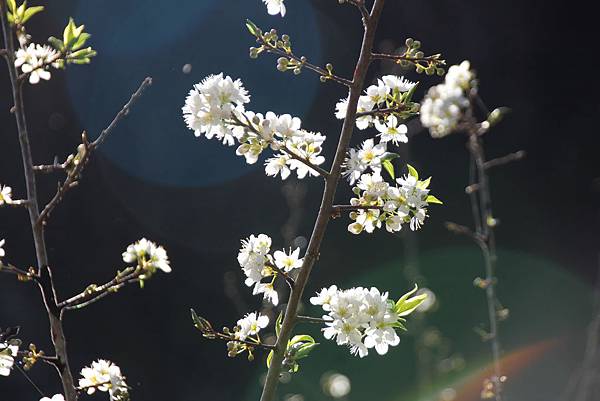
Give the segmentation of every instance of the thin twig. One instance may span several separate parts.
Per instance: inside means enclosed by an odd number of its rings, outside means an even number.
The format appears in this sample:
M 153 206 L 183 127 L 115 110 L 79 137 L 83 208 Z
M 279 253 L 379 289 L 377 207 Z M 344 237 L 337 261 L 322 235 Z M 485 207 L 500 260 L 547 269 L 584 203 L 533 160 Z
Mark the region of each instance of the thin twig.
M 319 318 L 307 316 L 299 316 L 301 315 L 297 316 L 296 321 L 299 323 L 304 323 L 323 324 L 327 322 L 327 321 L 322 318 Z
M 307 159 L 302 157 L 298 155 L 292 150 L 284 146 L 280 150 L 285 153 L 287 154 L 294 159 L 295 159 L 301 162 L 313 170 L 318 172 L 325 180 L 330 173 L 326 170 L 314 164 Z
M 355 117 L 358 118 L 366 116 L 374 116 L 385 115 L 406 110 L 406 105 L 402 104 L 398 104 L 400 105 L 390 108 L 374 109 L 374 110 L 362 112 L 358 112 Z
M 266 42 L 260 41 L 261 45 L 265 46 L 267 52 L 288 58 L 290 58 L 300 63 L 302 67 L 313 71 L 322 76 L 326 77 L 327 79 L 349 87 L 352 85 L 352 82 L 342 77 L 330 73 L 327 70 L 320 67 L 309 62 L 304 58 L 296 56 L 295 54 L 286 52 L 271 45 Z
M 364 26 L 366 27 L 370 17 L 369 12 L 365 5 L 365 1 L 363 0 L 348 0 L 347 2 L 358 8 L 361 14 L 363 25 Z
M 484 163 L 484 167 L 486 170 L 495 167 L 507 164 L 516 161 L 524 159 L 526 156 L 526 152 L 522 150 L 516 152 L 508 154 L 508 155 L 489 160 Z
M 76 309 L 80 309 L 93 303 L 111 293 L 114 293 L 128 283 L 135 282 L 144 271 L 138 267 L 137 268 L 129 267 L 106 283 L 99 286 L 88 287 L 80 293 L 72 297 L 57 304 L 58 308 L 67 310 Z
M 427 63 L 443 63 L 436 56 L 416 57 L 405 54 L 407 53 L 397 54 L 373 53 L 372 55 L 373 59 L 378 59 L 398 61 L 406 61 L 414 63 L 426 62 Z
M 0 209 L 2 207 L 14 207 L 18 208 L 19 207 L 23 207 L 27 208 L 29 204 L 29 201 L 27 200 L 12 200 L 9 202 L 5 202 L 0 205 Z
M 82 154 L 77 155 L 81 157 L 77 164 L 70 170 L 64 183 L 60 185 L 54 196 L 41 212 L 37 222 L 38 225 L 43 225 L 54 209 L 62 200 L 67 191 L 79 180 L 82 171 L 88 162 L 92 152 L 104 142 L 108 136 L 122 119 L 128 115 L 131 107 L 142 95 L 145 89 L 152 84 L 152 79 L 148 76 L 142 82 L 138 88 L 131 96 L 129 100 L 117 114 L 107 128 L 103 130 L 95 141 L 89 143 L 85 131 L 82 134 L 82 141 L 83 149 Z

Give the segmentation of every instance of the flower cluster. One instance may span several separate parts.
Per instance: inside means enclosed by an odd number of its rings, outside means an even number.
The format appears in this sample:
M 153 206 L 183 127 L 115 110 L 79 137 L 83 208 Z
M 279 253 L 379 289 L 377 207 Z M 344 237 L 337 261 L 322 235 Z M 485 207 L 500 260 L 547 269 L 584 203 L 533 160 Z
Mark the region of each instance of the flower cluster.
M 362 174 L 353 190 L 358 197 L 350 199 L 350 205 L 358 209 L 350 213 L 350 217 L 354 222 L 347 227 L 352 234 L 359 234 L 364 231 L 371 233 L 377 228 L 381 228 L 384 223 L 387 232 L 396 232 L 401 230 L 403 224 L 409 223 L 410 229 L 414 231 L 419 229 L 427 216 L 427 208 L 430 203 L 442 203 L 434 196 L 429 194 L 430 178 L 420 182 L 417 171 L 409 165 L 409 174 L 396 179 L 397 185 L 391 185 L 384 181 L 379 171 L 375 171 L 371 174 Z
M 282 17 L 284 17 L 286 12 L 286 8 L 284 2 L 284 0 L 262 0 L 265 5 L 267 6 L 267 10 L 268 14 L 273 15 L 281 14 Z
M 308 175 L 316 176 L 320 174 L 313 167 L 322 164 L 325 160 L 321 153 L 325 136 L 301 129 L 301 120 L 288 114 L 278 115 L 272 112 L 264 114 L 244 110 L 244 105 L 250 101 L 248 93 L 239 79 L 234 81 L 231 77 L 221 74 L 208 76 L 201 83 L 194 85 L 188 96 L 182 109 L 185 123 L 198 137 L 203 134 L 209 139 L 215 137 L 226 145 L 232 146 L 237 143 L 236 155 L 244 157 L 248 164 L 254 164 L 265 149 L 270 148 L 277 153 L 265 162 L 266 175 L 273 176 L 280 174 L 281 178 L 286 179 L 294 169 L 300 179 Z
M 451 133 L 456 130 L 462 118 L 464 109 L 469 106 L 468 92 L 472 88 L 476 86 L 475 74 L 470 68 L 470 63 L 464 60 L 461 64 L 451 66 L 446 74 L 444 83 L 430 88 L 425 97 L 421 105 L 420 116 L 422 124 L 429 129 L 432 136 L 436 138 L 443 137 Z
M 286 252 L 285 250 L 275 251 L 273 255 L 270 254 L 272 239 L 263 233 L 257 236 L 253 235 L 242 241 L 242 246 L 239 252 L 237 259 L 246 277 L 245 284 L 249 287 L 254 286 L 253 294 L 263 294 L 264 299 L 270 301 L 273 305 L 277 305 L 279 300 L 278 294 L 274 287 L 275 281 L 278 275 L 288 275 L 302 266 L 303 259 L 299 258 L 300 248 Z M 263 282 L 264 278 L 268 281 Z
M 17 355 L 19 349 L 17 345 L 9 343 L 4 342 L 0 342 L 0 376 L 9 376 L 12 368 L 14 365 L 14 359 Z
M 417 83 L 409 81 L 404 78 L 393 75 L 386 75 L 377 81 L 377 85 L 372 85 L 368 87 L 363 95 L 359 98 L 357 110 L 358 113 L 372 113 L 356 118 L 356 126 L 359 130 L 363 130 L 374 124 L 380 133 L 382 141 L 391 141 L 397 144 L 400 142 L 407 142 L 406 131 L 406 126 L 400 123 L 398 118 L 395 114 L 385 113 L 385 116 L 381 117 L 376 116 L 378 110 L 393 110 L 397 115 L 404 116 L 413 114 L 418 110 L 418 106 L 410 102 L 413 93 Z M 339 100 L 336 106 L 336 111 L 335 116 L 339 119 L 345 119 L 349 98 Z
M 16 53 L 15 67 L 20 67 L 24 74 L 29 74 L 29 83 L 33 84 L 37 84 L 41 79 L 48 80 L 51 78 L 51 72 L 47 69 L 51 66 L 55 68 L 60 67 L 56 60 L 59 58 L 59 54 L 54 49 L 47 45 L 43 45 L 31 43 L 26 47 L 18 49 Z
M 406 294 L 397 302 L 390 300 L 387 292 L 381 293 L 378 289 L 373 287 L 369 289 L 361 287 L 342 290 L 333 285 L 328 288 L 324 288 L 309 300 L 314 305 L 320 305 L 327 314 L 322 317 L 327 322 L 322 334 L 328 339 L 335 339 L 338 345 L 347 345 L 350 349 L 351 353 L 363 357 L 367 355 L 370 348 L 375 348 L 376 352 L 381 355 L 386 354 L 390 346 L 399 345 L 400 339 L 396 332 L 396 328 L 404 329 L 405 316 L 411 313 L 424 300 L 425 296 L 408 297 L 416 291 L 416 289 Z
M 129 245 L 126 250 L 122 255 L 124 263 L 136 263 L 138 267 L 144 271 L 144 275 L 141 276 L 141 279 L 148 278 L 159 269 L 166 273 L 170 273 L 172 271 L 167 254 L 164 248 L 145 238 L 142 239 L 133 244 Z
M 80 389 L 90 395 L 96 392 L 96 390 L 109 393 L 111 401 L 125 401 L 129 399 L 128 387 L 119 367 L 110 361 L 100 359 L 92 363 L 90 367 L 84 367 L 81 371 L 82 378 L 78 380 Z
M 11 203 L 12 201 L 12 188 L 8 186 L 4 186 L 0 184 L 0 206 Z

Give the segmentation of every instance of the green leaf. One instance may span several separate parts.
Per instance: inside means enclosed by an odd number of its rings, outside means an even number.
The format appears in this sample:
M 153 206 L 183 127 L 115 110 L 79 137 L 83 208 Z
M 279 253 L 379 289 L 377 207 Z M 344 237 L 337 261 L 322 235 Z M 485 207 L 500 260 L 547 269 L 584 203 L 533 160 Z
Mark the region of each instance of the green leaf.
M 443 204 L 443 202 L 433 195 L 428 195 L 427 199 L 426 197 L 426 202 L 428 203 L 439 204 Z
M 383 160 L 382 164 L 384 168 L 389 175 L 392 179 L 395 179 L 395 172 L 394 167 L 390 160 Z
M 55 37 L 52 36 L 48 38 L 48 42 L 57 50 L 62 51 L 63 49 L 63 42 L 59 39 Z
M 390 160 L 390 161 L 400 157 L 400 155 L 396 153 L 390 152 L 386 152 L 382 155 L 381 160 Z
M 416 283 L 414 289 L 403 295 L 396 303 L 394 310 L 400 317 L 409 315 L 427 298 L 427 294 L 423 294 L 408 298 L 418 290 Z
M 275 323 L 275 330 L 277 338 L 279 338 L 282 324 L 283 318 L 283 312 L 280 312 L 280 313 Z
M 8 12 L 7 15 L 7 19 L 9 23 L 9 24 L 13 25 L 14 23 L 14 17 L 12 13 Z
M 307 343 L 305 344 L 299 348 L 295 355 L 295 360 L 298 360 L 306 357 L 309 356 L 310 352 L 320 344 L 318 343 Z
M 195 309 L 190 309 L 192 319 L 194 326 L 198 329 L 203 332 L 213 332 L 214 330 L 211 325 L 209 321 L 202 317 L 197 315 L 197 313 L 193 310 Z
M 261 31 L 251 20 L 247 19 L 246 22 L 246 26 L 248 30 L 253 36 L 258 37 L 259 37 L 262 32 Z
M 14 13 L 15 19 L 16 20 L 21 21 L 23 17 L 24 13 L 26 9 L 26 1 L 24 1 L 16 10 Z
M 74 43 L 72 47 L 72 50 L 77 50 L 81 48 L 85 45 L 85 42 L 92 36 L 88 33 L 82 32 Z
M 309 335 L 295 335 L 288 343 L 288 347 L 293 345 L 299 342 L 302 342 L 315 343 L 315 341 L 313 337 Z
M 14 0 L 7 0 L 8 9 L 14 14 L 15 12 L 16 14 L 16 1 Z
M 274 350 L 271 350 L 268 355 L 266 361 L 267 368 L 270 368 L 271 362 L 273 358 L 274 354 Z
M 411 101 L 412 97 L 414 94 L 419 83 L 420 82 L 416 82 L 416 83 L 409 91 L 404 94 L 402 101 L 403 103 L 407 103 Z
M 426 189 L 429 187 L 431 179 L 431 177 L 430 177 L 423 181 L 419 181 L 417 185 L 417 187 L 422 189 Z
M 411 165 L 407 164 L 407 168 L 409 172 L 409 175 L 413 177 L 418 180 L 419 176 L 417 170 L 413 167 Z
M 44 10 L 44 6 L 34 6 L 36 7 L 31 7 L 26 9 L 20 22 L 22 24 L 23 24 L 28 21 L 31 17 L 40 12 Z
M 65 48 L 70 48 L 70 46 L 75 39 L 75 35 L 74 32 L 75 28 L 75 24 L 73 18 L 70 17 L 67 25 L 64 29 L 63 34 L 63 41 Z

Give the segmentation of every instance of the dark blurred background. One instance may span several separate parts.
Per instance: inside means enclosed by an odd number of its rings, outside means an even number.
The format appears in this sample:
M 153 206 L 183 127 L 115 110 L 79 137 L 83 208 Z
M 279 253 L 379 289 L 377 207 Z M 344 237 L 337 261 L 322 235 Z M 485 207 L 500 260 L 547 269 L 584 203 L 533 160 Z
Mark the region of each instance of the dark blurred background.
M 362 32 L 357 10 L 333 0 L 287 1 L 287 17 L 269 17 L 260 0 L 98 1 L 67 1 L 47 3 L 45 12 L 31 19 L 29 31 L 36 42 L 60 35 L 69 15 L 85 25 L 98 55 L 91 64 L 54 72 L 51 81 L 25 87 L 25 95 L 35 162 L 47 164 L 72 152 L 84 128 L 93 138 L 106 126 L 146 75 L 155 82 L 93 158 L 80 184 L 54 212 L 46 231 L 60 299 L 71 296 L 92 283 L 107 282 L 122 265 L 121 251 L 143 235 L 165 246 L 172 261 L 173 274 L 158 274 L 141 290 L 133 286 L 64 319 L 74 373 L 98 357 L 112 360 L 123 369 L 135 400 L 209 401 L 257 400 L 265 368 L 263 354 L 253 362 L 226 358 L 225 344 L 207 341 L 193 328 L 188 314 L 191 306 L 215 324 L 232 326 L 244 313 L 264 307 L 246 288 L 236 258 L 240 239 L 258 232 L 272 235 L 275 247 L 303 246 L 310 234 L 323 188 L 319 179 L 281 181 L 265 177 L 260 163 L 250 167 L 230 148 L 196 137 L 184 126 L 180 109 L 191 86 L 209 74 L 221 72 L 241 78 L 252 96 L 251 110 L 300 115 L 305 128 L 327 134 L 325 154 L 331 162 L 341 122 L 333 118 L 334 105 L 346 92 L 333 84 L 322 84 L 308 71 L 297 77 L 277 72 L 273 56 L 250 60 L 246 54 L 253 41 L 244 28 L 244 18 L 291 35 L 295 50 L 317 64 L 332 62 L 340 75 L 351 76 Z M 484 138 L 489 158 L 524 149 L 528 158 L 491 171 L 492 195 L 497 219 L 499 298 L 511 314 L 501 327 L 507 400 L 559 400 L 585 357 L 586 326 L 591 322 L 598 260 L 600 168 L 595 118 L 600 111 L 593 60 L 595 21 L 575 4 L 528 1 L 388 1 L 377 39 L 378 49 L 392 52 L 409 36 L 421 40 L 426 53 L 442 52 L 450 65 L 469 58 L 480 79 L 480 93 L 489 107 L 508 106 L 513 112 Z M 485 294 L 473 286 L 473 279 L 484 274 L 479 250 L 469 241 L 446 232 L 444 221 L 470 224 L 470 209 L 464 188 L 467 183 L 469 158 L 461 134 L 435 141 L 423 132 L 413 137 L 403 159 L 433 178 L 432 189 L 445 205 L 431 208 L 428 223 L 415 235 L 350 235 L 346 217 L 332 221 L 306 294 L 333 283 L 343 287 L 376 285 L 398 297 L 417 281 L 435 293 L 437 305 L 409 322 L 409 333 L 383 358 L 374 353 L 362 361 L 322 337 L 314 327 L 307 328 L 323 345 L 279 391 L 281 401 L 333 400 L 331 383 L 344 389 L 347 377 L 352 390 L 342 398 L 349 401 L 388 400 L 477 400 L 490 360 L 489 346 L 477 332 L 486 327 Z M 5 275 L 0 278 L 0 326 L 22 326 L 21 339 L 50 351 L 48 324 L 37 289 Z M 11 185 L 17 199 L 25 194 L 6 68 L 0 69 L 0 183 Z M 0 238 L 6 238 L 7 260 L 22 267 L 34 263 L 31 236 L 25 211 L 1 208 Z M 0 381 L 0 401 L 39 400 L 37 393 L 17 371 Z M 53 370 L 37 365 L 30 376 L 49 396 L 61 390 Z M 44 201 L 52 195 L 59 175 L 39 179 Z M 421 83 L 418 98 L 441 78 L 407 74 Z M 374 64 L 369 79 L 395 71 L 391 65 Z M 343 184 L 337 201 L 346 203 L 351 191 Z M 320 313 L 308 304 L 305 313 Z M 354 135 L 358 144 L 366 132 Z

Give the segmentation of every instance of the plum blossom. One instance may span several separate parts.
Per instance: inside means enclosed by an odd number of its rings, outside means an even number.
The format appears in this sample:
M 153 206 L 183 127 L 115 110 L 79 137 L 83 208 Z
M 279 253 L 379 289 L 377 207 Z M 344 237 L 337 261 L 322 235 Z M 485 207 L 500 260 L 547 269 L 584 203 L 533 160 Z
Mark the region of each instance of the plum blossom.
M 224 123 L 231 118 L 235 109 L 243 109 L 243 105 L 250 101 L 248 93 L 239 79 L 234 81 L 230 76 L 225 76 L 221 73 L 217 75 L 210 75 L 191 89 L 182 109 L 185 121 L 189 129 L 194 131 L 195 136 L 200 137 L 203 133 L 209 139 L 215 137 L 230 146 L 234 144 L 233 128 Z
M 289 254 L 284 251 L 277 251 L 274 253 L 275 265 L 279 268 L 286 272 L 290 272 L 294 269 L 300 268 L 302 266 L 303 260 L 302 258 L 299 258 L 300 248 L 296 248 L 293 252 L 291 249 Z
M 12 201 L 12 188 L 8 186 L 6 186 L 0 185 L 0 206 L 4 205 L 6 203 L 11 203 Z
M 388 115 L 383 122 L 376 120 L 375 123 L 375 127 L 380 133 L 380 137 L 382 142 L 386 142 L 390 141 L 396 145 L 397 145 L 401 142 L 406 144 L 408 141 L 407 133 L 408 131 L 406 124 L 400 124 L 398 118 L 394 115 Z
M 243 318 L 237 321 L 237 329 L 238 329 L 235 333 L 236 338 L 240 340 L 246 340 L 247 337 L 257 335 L 260 331 L 262 329 L 267 327 L 269 323 L 269 319 L 268 317 L 257 312 L 253 312 L 248 314 Z
M 14 359 L 17 355 L 19 349 L 17 345 L 12 344 L 4 342 L 0 342 L 0 376 L 9 376 L 14 365 Z M 0 242 L 0 246 L 2 245 Z
M 239 264 L 246 277 L 245 284 L 249 287 L 253 287 L 253 295 L 263 294 L 263 298 L 274 305 L 278 304 L 279 298 L 278 294 L 274 287 L 275 280 L 278 275 L 290 273 L 302 266 L 303 259 L 299 257 L 300 248 L 287 252 L 285 250 L 275 251 L 273 255 L 270 254 L 272 241 L 270 237 L 265 234 L 251 235 L 247 238 L 241 241 L 242 245 L 237 258 Z
M 41 79 L 48 80 L 51 78 L 51 73 L 47 69 L 49 66 L 58 67 L 57 61 L 58 53 L 48 45 L 30 44 L 29 46 L 18 49 L 15 55 L 15 67 L 20 67 L 22 72 L 25 74 L 29 74 L 29 84 L 37 84 Z
M 376 288 L 369 289 L 361 287 L 352 288 L 347 290 L 339 290 L 335 285 L 320 291 L 309 301 L 314 305 L 320 305 L 327 314 L 323 317 L 326 322 L 322 334 L 328 339 L 335 340 L 338 345 L 345 345 L 349 347 L 351 353 L 363 357 L 368 355 L 368 348 L 374 348 L 381 355 L 387 353 L 389 346 L 395 346 L 399 344 L 400 340 L 394 329 L 403 319 L 394 311 L 395 303 L 388 299 L 388 293 L 382 293 Z
M 167 254 L 164 248 L 145 238 L 142 239 L 133 244 L 129 245 L 126 250 L 122 255 L 124 263 L 135 263 L 150 274 L 152 274 L 158 269 L 159 269 L 166 273 L 170 273 L 172 271 Z
M 0 266 L 1 264 L 1 257 L 2 259 L 5 255 L 5 251 L 3 247 L 4 247 L 5 241 L 6 240 L 2 239 L 0 241 Z
M 464 61 L 459 65 L 454 65 L 450 67 L 446 75 L 444 83 L 430 88 L 422 102 L 420 112 L 420 116 L 422 124 L 429 129 L 431 136 L 435 138 L 443 137 L 455 131 L 458 127 L 463 115 L 463 111 L 469 106 L 469 101 L 467 97 L 468 91 L 476 84 L 474 71 L 470 70 L 470 62 Z
M 350 198 L 350 206 L 356 206 L 356 210 L 350 212 L 350 217 L 354 222 L 348 226 L 348 231 L 354 234 L 359 234 L 363 232 L 371 233 L 385 223 L 385 227 L 388 232 L 400 231 L 403 225 L 408 223 L 412 231 L 420 229 L 427 216 L 427 209 L 430 203 L 441 203 L 438 199 L 429 194 L 429 188 L 430 179 L 419 181 L 417 171 L 409 165 L 409 174 L 396 179 L 396 185 L 391 185 L 384 181 L 379 171 L 372 173 L 362 174 L 353 190 L 358 197 Z
M 265 172 L 267 176 L 279 176 L 284 180 L 290 176 L 291 172 L 295 171 L 299 179 L 321 174 L 312 167 L 322 165 L 326 159 L 321 155 L 322 145 L 326 138 L 321 134 L 302 129 L 300 118 L 289 114 L 277 115 L 269 110 L 265 115 L 246 110 L 244 106 L 250 99 L 240 80 L 234 80 L 221 74 L 207 76 L 203 81 L 193 87 L 188 96 L 182 109 L 184 120 L 197 137 L 203 134 L 209 139 L 215 137 L 230 147 L 237 144 L 236 155 L 244 157 L 248 164 L 256 163 L 264 151 L 270 148 L 276 153 L 265 161 Z
M 267 6 L 267 10 L 268 14 L 272 15 L 276 15 L 279 14 L 283 17 L 285 16 L 286 12 L 286 8 L 284 2 L 284 0 L 262 0 L 265 5 Z
M 119 367 L 113 363 L 107 360 L 100 359 L 95 361 L 88 367 L 84 367 L 81 371 L 82 378 L 79 381 L 79 387 L 89 395 L 93 394 L 97 390 L 103 392 L 109 392 L 111 401 L 124 401 L 128 399 L 128 387 Z

